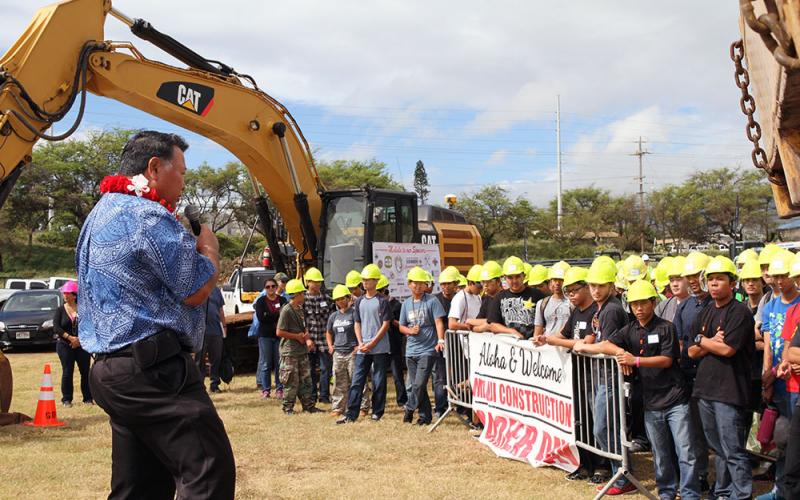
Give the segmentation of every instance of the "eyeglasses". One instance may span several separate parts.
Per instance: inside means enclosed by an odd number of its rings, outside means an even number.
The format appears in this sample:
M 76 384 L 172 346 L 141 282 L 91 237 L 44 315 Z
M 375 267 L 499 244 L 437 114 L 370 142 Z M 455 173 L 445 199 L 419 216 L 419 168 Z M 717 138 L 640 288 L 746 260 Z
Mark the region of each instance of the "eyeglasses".
M 481 282 L 471 281 L 468 282 L 469 285 L 473 285 L 481 287 L 484 285 Z
M 277 286 L 275 285 L 266 285 L 265 287 L 266 289 L 270 289 L 277 288 Z
M 586 285 L 583 285 L 569 289 L 565 289 L 564 292 L 567 295 L 573 295 L 578 293 L 581 289 L 585 288 Z

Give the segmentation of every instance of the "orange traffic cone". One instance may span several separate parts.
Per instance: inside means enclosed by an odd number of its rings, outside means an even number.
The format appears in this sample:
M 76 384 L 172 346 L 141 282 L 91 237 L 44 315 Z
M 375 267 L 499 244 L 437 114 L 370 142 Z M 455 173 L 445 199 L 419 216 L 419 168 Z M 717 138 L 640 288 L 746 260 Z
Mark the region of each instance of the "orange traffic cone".
M 44 373 L 36 412 L 33 422 L 24 422 L 24 425 L 42 427 L 55 427 L 64 426 L 65 422 L 57 420 L 55 397 L 53 388 L 50 363 L 44 364 Z

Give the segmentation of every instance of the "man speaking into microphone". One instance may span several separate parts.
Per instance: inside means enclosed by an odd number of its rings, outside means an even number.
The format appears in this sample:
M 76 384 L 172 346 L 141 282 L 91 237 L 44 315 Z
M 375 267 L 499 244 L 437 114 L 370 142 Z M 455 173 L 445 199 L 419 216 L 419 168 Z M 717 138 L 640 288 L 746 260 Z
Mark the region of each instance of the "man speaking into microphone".
M 96 402 L 109 415 L 112 432 L 112 470 L 110 498 L 165 499 L 180 498 L 233 499 L 235 487 L 235 466 L 232 450 L 223 425 L 203 385 L 201 376 L 190 355 L 202 347 L 205 316 L 204 304 L 216 284 L 219 273 L 219 249 L 217 239 L 207 226 L 202 225 L 196 238 L 179 223 L 173 211 L 184 187 L 186 141 L 177 135 L 143 130 L 132 137 L 122 151 L 118 174 L 104 178 L 99 188 L 103 196 L 86 219 L 77 245 L 79 340 L 84 349 L 96 355 L 89 382 Z

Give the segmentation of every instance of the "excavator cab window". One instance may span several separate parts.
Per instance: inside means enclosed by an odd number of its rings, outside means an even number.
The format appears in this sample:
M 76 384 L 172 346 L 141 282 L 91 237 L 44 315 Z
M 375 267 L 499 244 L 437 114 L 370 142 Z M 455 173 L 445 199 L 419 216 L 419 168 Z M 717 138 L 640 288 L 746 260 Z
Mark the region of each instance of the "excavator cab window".
M 372 231 L 373 241 L 384 242 L 414 242 L 412 199 L 406 197 L 398 198 L 382 196 L 375 200 L 373 207 L 372 219 L 373 225 Z

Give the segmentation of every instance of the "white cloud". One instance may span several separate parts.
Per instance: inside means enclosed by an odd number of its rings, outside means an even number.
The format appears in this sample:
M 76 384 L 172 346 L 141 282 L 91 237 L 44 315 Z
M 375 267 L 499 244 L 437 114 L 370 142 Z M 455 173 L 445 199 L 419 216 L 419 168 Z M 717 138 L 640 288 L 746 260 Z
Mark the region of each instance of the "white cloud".
M 487 165 L 498 165 L 504 163 L 509 152 L 505 150 L 497 150 L 492 153 L 489 157 L 487 161 Z

